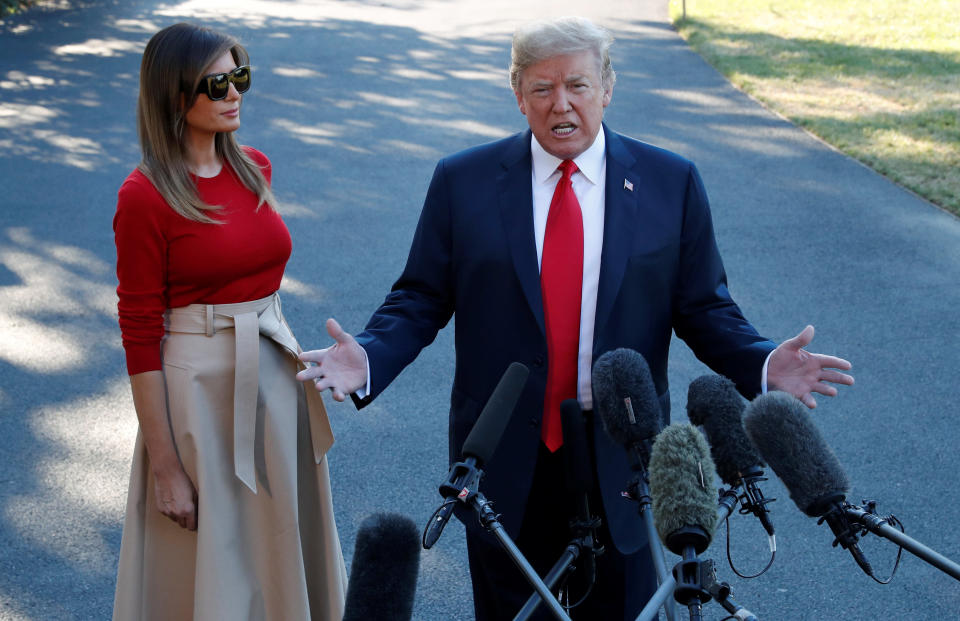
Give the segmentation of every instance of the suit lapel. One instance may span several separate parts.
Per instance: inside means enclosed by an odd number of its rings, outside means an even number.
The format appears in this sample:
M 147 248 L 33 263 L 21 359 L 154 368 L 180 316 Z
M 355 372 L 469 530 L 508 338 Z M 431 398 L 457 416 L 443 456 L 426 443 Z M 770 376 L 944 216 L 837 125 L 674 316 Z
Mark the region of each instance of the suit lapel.
M 636 213 L 638 201 L 639 177 L 631 168 L 637 159 L 627 150 L 617 134 L 609 130 L 604 123 L 606 147 L 606 174 L 603 242 L 595 319 L 594 342 L 600 331 L 598 327 L 606 325 L 620 288 L 634 238 L 641 232 L 637 230 Z
M 631 168 L 637 160 L 626 148 L 616 133 L 612 132 L 604 125 L 606 145 L 606 177 L 603 243 L 595 320 L 595 326 L 605 326 L 622 283 L 623 276 L 637 230 L 636 213 L 638 201 L 639 177 Z M 545 334 L 543 306 L 537 262 L 533 222 L 530 143 L 530 130 L 520 134 L 501 161 L 503 171 L 496 181 L 501 218 L 516 273 L 529 306 L 541 330 Z M 600 331 L 594 328 L 595 340 Z
M 542 333 L 545 333 L 543 307 L 538 268 L 533 221 L 530 142 L 530 130 L 520 134 L 501 161 L 504 170 L 497 180 L 497 188 L 501 218 L 516 273 L 529 306 L 535 317 Z

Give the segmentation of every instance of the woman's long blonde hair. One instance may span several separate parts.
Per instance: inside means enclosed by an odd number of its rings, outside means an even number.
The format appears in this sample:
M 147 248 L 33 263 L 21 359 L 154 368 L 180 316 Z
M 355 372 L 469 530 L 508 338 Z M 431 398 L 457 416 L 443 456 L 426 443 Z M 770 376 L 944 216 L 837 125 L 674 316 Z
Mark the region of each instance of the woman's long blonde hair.
M 155 34 L 146 46 L 141 63 L 139 95 L 137 109 L 138 134 L 143 158 L 138 167 L 149 179 L 173 210 L 188 219 L 211 223 L 220 222 L 206 213 L 221 206 L 207 204 L 200 198 L 187 166 L 184 140 L 185 116 L 197 97 L 197 88 L 206 68 L 229 50 L 238 66 L 250 63 L 248 53 L 233 37 L 191 24 L 181 23 L 167 27 Z M 241 149 L 232 132 L 219 132 L 215 138 L 216 154 L 231 166 L 245 187 L 257 194 L 260 203 L 275 208 L 276 202 L 266 178 L 256 163 Z

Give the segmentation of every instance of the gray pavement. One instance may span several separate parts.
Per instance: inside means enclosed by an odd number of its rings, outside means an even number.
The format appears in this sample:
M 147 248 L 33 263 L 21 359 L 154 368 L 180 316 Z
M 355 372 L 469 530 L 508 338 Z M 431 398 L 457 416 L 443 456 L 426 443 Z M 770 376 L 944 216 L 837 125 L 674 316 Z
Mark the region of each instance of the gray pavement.
M 64 9 L 35 10 L 0 23 L 0 465 L 0 619 L 103 619 L 109 616 L 135 423 L 116 323 L 112 218 L 118 185 L 138 160 L 134 116 L 140 51 L 153 31 L 179 20 L 200 21 L 240 36 L 252 53 L 256 84 L 246 99 L 241 140 L 265 151 L 273 160 L 275 188 L 295 244 L 283 289 L 287 316 L 304 346 L 326 346 L 322 320 L 333 314 L 349 331 L 359 330 L 400 271 L 434 163 L 445 154 L 525 127 L 506 84 L 510 34 L 517 23 L 548 13 L 587 15 L 614 31 L 618 81 L 606 119 L 614 129 L 680 152 L 697 163 L 705 180 L 734 296 L 760 331 L 780 341 L 811 322 L 818 329 L 813 348 L 851 359 L 858 383 L 836 399 L 821 399 L 815 418 L 853 480 L 852 501 L 873 497 L 907 524 L 907 533 L 953 559 L 960 559 L 956 478 L 958 434 L 954 379 L 960 358 L 960 222 L 778 118 L 732 87 L 687 47 L 666 22 L 666 0 L 593 2 L 586 8 L 573 2 L 256 0 L 163 2 L 88 0 Z M 338 442 L 330 455 L 338 527 L 349 563 L 358 524 L 371 512 L 390 510 L 424 523 L 439 500 L 435 488 L 446 473 L 446 417 L 452 373 L 452 332 L 449 327 L 372 406 L 358 413 L 349 404 L 330 407 Z M 777 481 L 769 482 L 780 548 L 773 569 L 757 580 L 741 580 L 720 563 L 738 598 L 762 619 L 957 619 L 960 585 L 909 555 L 892 584 L 881 587 L 862 575 L 845 552 L 831 548 L 829 531 L 799 513 Z M 438 621 L 473 617 L 461 527 L 452 523 L 434 549 L 423 553 L 414 618 Z M 742 571 L 756 571 L 766 562 L 765 541 L 750 519 L 733 520 L 734 558 Z M 671 361 L 674 419 L 682 421 L 687 383 L 707 370 L 678 342 Z M 893 545 L 873 537 L 864 543 L 880 573 L 893 564 Z M 707 620 L 725 616 L 715 604 L 706 609 Z M 722 540 L 711 551 L 722 561 Z

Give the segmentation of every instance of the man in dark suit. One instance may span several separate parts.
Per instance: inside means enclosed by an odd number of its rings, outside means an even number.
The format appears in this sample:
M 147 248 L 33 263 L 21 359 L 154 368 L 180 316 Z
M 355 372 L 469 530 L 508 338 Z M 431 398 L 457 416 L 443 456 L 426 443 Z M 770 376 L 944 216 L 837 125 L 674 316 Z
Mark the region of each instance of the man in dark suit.
M 823 382 L 851 384 L 846 360 L 804 352 L 813 335 L 812 327 L 779 346 L 758 335 L 731 299 L 714 237 L 705 189 L 693 164 L 677 155 L 614 133 L 601 122 L 616 81 L 608 53 L 610 33 L 581 18 L 563 18 L 529 25 L 514 34 L 511 84 L 530 131 L 446 157 L 437 165 L 403 273 L 361 334 L 351 338 L 332 318 L 326 325 L 336 345 L 301 355 L 318 365 L 299 374 L 300 380 L 314 379 L 319 390 L 331 389 L 337 401 L 352 393 L 359 408 L 378 396 L 456 314 L 456 366 L 450 413 L 450 458 L 455 459 L 480 410 L 509 363 L 519 361 L 531 368 L 530 376 L 495 455 L 486 466 L 482 491 L 495 502 L 505 528 L 542 576 L 559 556 L 569 537 L 560 458 L 564 447 L 557 414 L 562 399 L 576 397 L 588 412 L 592 406 L 590 366 L 601 354 L 619 347 L 633 348 L 647 359 L 664 413 L 668 414 L 667 357 L 672 330 L 710 367 L 731 379 L 750 399 L 769 386 L 790 392 L 814 408 L 813 391 L 832 396 L 837 390 Z M 594 504 L 604 520 L 600 537 L 607 550 L 598 560 L 596 587 L 574 614 L 583 619 L 633 619 L 656 586 L 644 531 L 634 505 L 619 496 L 630 476 L 626 451 L 609 440 L 596 419 L 588 416 L 598 494 Z M 474 520 L 465 521 L 477 619 L 511 619 L 531 591 L 504 554 Z

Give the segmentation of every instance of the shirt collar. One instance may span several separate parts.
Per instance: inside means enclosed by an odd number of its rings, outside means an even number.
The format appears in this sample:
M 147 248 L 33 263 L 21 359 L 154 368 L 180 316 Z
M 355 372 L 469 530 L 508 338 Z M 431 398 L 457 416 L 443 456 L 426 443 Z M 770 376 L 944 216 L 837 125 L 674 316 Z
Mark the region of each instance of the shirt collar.
M 602 126 L 594 142 L 589 148 L 574 159 L 574 163 L 587 180 L 596 185 L 605 163 L 605 138 Z M 534 178 L 539 183 L 544 183 L 556 171 L 562 160 L 546 152 L 537 140 L 535 136 L 531 135 L 531 152 Z

